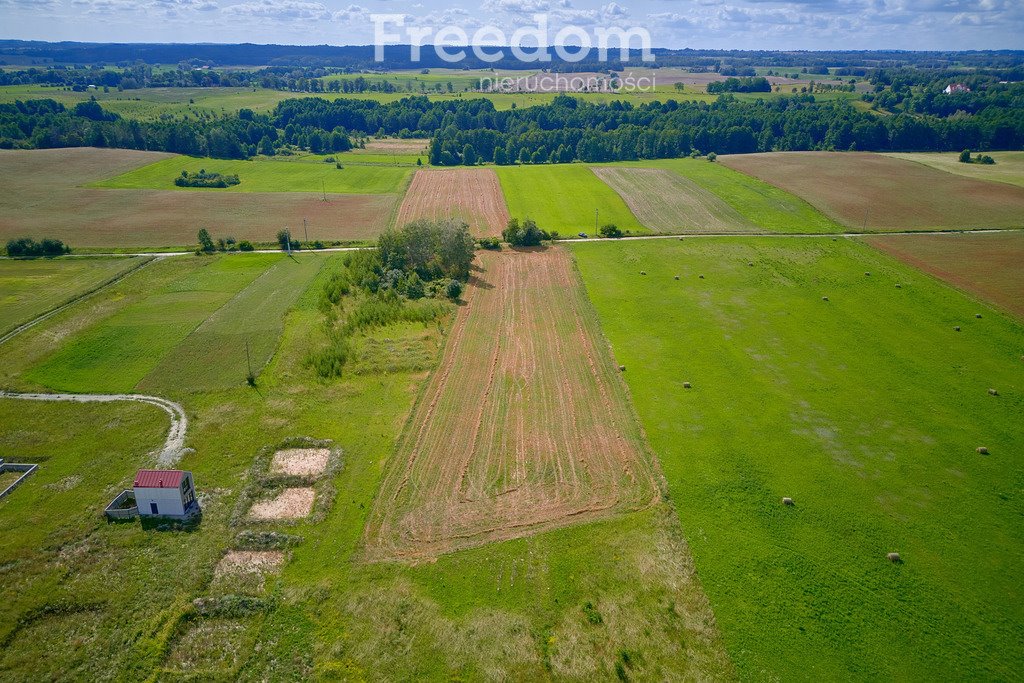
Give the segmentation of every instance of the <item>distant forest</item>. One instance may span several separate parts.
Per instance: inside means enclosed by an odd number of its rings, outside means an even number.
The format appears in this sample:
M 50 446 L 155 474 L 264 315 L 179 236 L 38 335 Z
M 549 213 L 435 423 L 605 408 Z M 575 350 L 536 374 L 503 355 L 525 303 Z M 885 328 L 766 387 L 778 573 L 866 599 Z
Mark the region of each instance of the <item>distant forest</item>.
M 743 102 L 726 93 L 712 103 L 674 100 L 636 105 L 619 101 L 597 105 L 563 94 L 549 104 L 500 111 L 486 98 L 436 101 L 417 95 L 386 104 L 366 99 L 329 100 L 313 97 L 284 100 L 268 115 L 243 109 L 236 114 L 202 120 L 176 119 L 147 122 L 123 119 L 91 99 L 70 109 L 50 99 L 0 104 L 0 148 L 92 146 L 155 150 L 222 158 L 248 158 L 258 153 L 272 155 L 290 146 L 322 153 L 348 150 L 355 139 L 370 136 L 431 137 L 429 160 L 435 165 L 588 162 L 677 157 L 695 152 L 738 153 L 799 150 L 950 151 L 1024 148 L 1024 84 L 999 84 L 972 93 L 911 95 L 904 103 L 906 111 L 884 116 L 855 108 L 849 101 L 818 102 L 809 94 Z

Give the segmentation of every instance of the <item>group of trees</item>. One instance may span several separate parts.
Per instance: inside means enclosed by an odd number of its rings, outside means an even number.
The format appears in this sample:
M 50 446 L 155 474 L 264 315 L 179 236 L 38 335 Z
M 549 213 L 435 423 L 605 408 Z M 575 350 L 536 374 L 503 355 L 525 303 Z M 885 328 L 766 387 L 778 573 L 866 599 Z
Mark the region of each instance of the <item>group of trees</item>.
M 409 274 L 415 273 L 420 280 L 429 282 L 445 278 L 463 281 L 468 278 L 476 244 L 469 232 L 468 226 L 463 220 L 445 219 L 434 221 L 420 219 L 409 223 L 399 229 L 390 229 L 381 234 L 378 240 L 378 253 L 383 275 L 393 271 Z
M 215 241 L 206 228 L 201 228 L 197 234 L 197 238 L 199 245 L 196 253 L 232 252 L 237 251 L 248 252 L 254 250 L 254 246 L 250 241 L 246 240 L 237 241 L 234 237 L 219 238 Z
M 27 237 L 10 239 L 6 244 L 6 252 L 9 257 L 20 258 L 45 257 L 52 257 L 70 253 L 71 249 L 60 240 L 51 238 L 44 238 L 39 241 Z
M 708 83 L 707 88 L 707 92 L 713 94 L 718 94 L 730 92 L 771 92 L 772 87 L 769 81 L 764 77 L 748 77 L 738 78 L 730 77 L 723 81 L 719 81 Z
M 187 170 L 182 170 L 181 175 L 174 179 L 174 184 L 179 187 L 214 188 L 225 188 L 241 184 L 238 175 L 232 174 L 222 174 L 214 172 L 207 172 L 202 168 L 199 172 L 190 174 Z

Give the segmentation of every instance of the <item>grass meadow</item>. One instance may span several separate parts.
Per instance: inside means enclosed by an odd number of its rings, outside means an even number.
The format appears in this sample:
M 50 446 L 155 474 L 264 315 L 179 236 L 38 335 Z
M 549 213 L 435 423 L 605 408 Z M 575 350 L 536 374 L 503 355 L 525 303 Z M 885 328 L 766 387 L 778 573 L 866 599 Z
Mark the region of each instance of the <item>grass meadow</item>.
M 915 162 L 943 171 L 979 180 L 1002 182 L 1024 187 L 1024 151 L 985 152 L 997 162 L 993 165 L 959 163 L 959 152 L 941 153 L 891 153 L 887 156 Z
M 145 259 L 141 257 L 111 258 L 75 258 L 20 260 L 0 260 L 0 335 L 104 284 L 141 264 Z
M 113 178 L 92 183 L 89 187 L 98 188 L 175 190 L 214 193 L 255 192 L 289 192 L 357 194 L 385 194 L 402 192 L 411 173 L 410 169 L 377 165 L 348 165 L 338 169 L 334 163 L 324 163 L 319 157 L 305 157 L 295 161 L 261 158 L 253 160 L 226 160 L 177 156 L 129 171 Z M 228 188 L 180 188 L 173 183 L 183 170 L 194 173 L 204 169 L 208 172 L 238 175 L 242 183 Z
M 573 245 L 582 276 L 627 382 L 650 443 L 658 455 L 702 582 L 740 678 L 890 679 L 955 678 L 1010 679 L 1024 666 L 1020 632 L 1024 624 L 1024 540 L 1019 455 L 1024 447 L 1018 419 L 1024 410 L 1024 329 L 1021 324 L 858 242 L 823 239 L 696 238 L 680 241 Z M 899 552 L 903 563 L 889 562 L 888 552 Z
M 558 231 L 562 236 L 574 236 L 579 232 L 596 233 L 595 218 L 600 224 L 613 223 L 625 232 L 636 234 L 649 234 L 649 230 L 642 226 L 619 195 L 595 175 L 588 167 L 577 164 L 509 166 L 495 167 L 511 216 L 518 219 L 533 218 L 542 229 Z

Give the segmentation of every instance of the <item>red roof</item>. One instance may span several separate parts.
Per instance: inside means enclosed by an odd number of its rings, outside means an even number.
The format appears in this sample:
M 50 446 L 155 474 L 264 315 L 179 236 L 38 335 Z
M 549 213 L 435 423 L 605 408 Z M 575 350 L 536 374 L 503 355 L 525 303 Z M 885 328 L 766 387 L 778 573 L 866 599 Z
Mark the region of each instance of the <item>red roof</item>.
M 176 470 L 139 470 L 135 478 L 134 483 L 134 488 L 179 488 L 187 472 Z

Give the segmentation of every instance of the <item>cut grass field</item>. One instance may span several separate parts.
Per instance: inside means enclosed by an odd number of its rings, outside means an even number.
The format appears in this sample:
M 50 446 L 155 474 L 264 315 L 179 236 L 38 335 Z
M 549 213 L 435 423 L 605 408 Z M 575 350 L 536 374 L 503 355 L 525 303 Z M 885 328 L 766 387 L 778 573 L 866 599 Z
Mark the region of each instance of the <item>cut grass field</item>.
M 375 558 L 428 558 L 444 552 L 648 506 L 654 502 L 658 489 L 653 467 L 623 390 L 566 251 L 557 248 L 541 251 L 483 253 L 479 255 L 481 271 L 475 275 L 442 360 L 419 403 L 384 480 L 367 531 L 368 554 Z
M 616 191 L 623 199 L 641 223 L 656 233 L 721 233 L 754 232 L 758 230 L 757 226 L 747 221 L 734 209 L 719 198 L 681 175 L 665 169 L 624 168 L 616 167 L 598 167 L 593 169 L 594 173 Z
M 0 335 L 106 283 L 140 264 L 144 259 L 140 257 L 116 258 L 89 257 L 85 258 L 73 258 L 21 260 L 0 260 Z
M 850 229 L 876 232 L 899 231 L 1001 228 L 1020 227 L 1024 210 L 1024 188 L 1007 184 L 976 180 L 937 170 L 924 165 L 879 154 L 846 152 L 786 152 L 724 156 L 718 158 L 721 163 L 777 186 L 802 198 Z
M 521 220 L 528 218 L 535 220 L 541 229 L 558 231 L 562 236 L 576 236 L 578 232 L 595 233 L 595 209 L 600 224 L 613 223 L 625 232 L 636 234 L 649 234 L 649 230 L 641 225 L 624 201 L 586 166 L 575 164 L 564 165 L 508 166 L 496 167 L 510 215 Z
M 944 153 L 891 153 L 886 155 L 892 157 L 922 164 L 943 171 L 975 179 L 1002 182 L 1024 187 L 1024 151 L 1008 152 L 985 152 L 996 160 L 996 164 L 990 165 L 973 163 L 967 164 L 959 162 L 959 152 Z
M 1024 231 L 1010 233 L 931 235 L 898 235 L 869 237 L 867 242 L 908 264 L 935 276 L 1024 320 Z
M 325 163 L 318 157 L 304 157 L 294 160 L 261 157 L 253 160 L 229 160 L 175 156 L 88 185 L 95 188 L 132 189 L 147 189 L 210 193 L 258 192 L 263 193 L 287 192 L 357 194 L 381 194 L 398 193 L 402 191 L 410 173 L 410 169 L 377 165 L 349 165 L 339 169 L 332 163 Z M 201 170 L 228 175 L 237 175 L 241 181 L 238 185 L 226 188 L 201 188 L 177 187 L 174 182 L 182 172 L 196 173 Z
M 473 235 L 479 237 L 500 236 L 509 219 L 509 214 L 497 175 L 493 169 L 475 169 L 425 170 L 417 171 L 401 205 L 396 222 L 399 226 L 416 219 L 459 218 L 467 222 Z
M 289 312 L 276 352 L 256 387 L 190 391 L 188 374 L 179 387 L 190 422 L 183 468 L 193 471 L 204 515 L 200 526 L 188 533 L 104 521 L 100 508 L 142 467 L 153 464 L 149 452 L 162 442 L 167 417 L 149 406 L 35 403 L 0 399 L 0 449 L 42 466 L 15 496 L 0 502 L 0 581 L 18 590 L 0 605 L 0 671 L 16 679 L 196 678 L 204 680 L 350 678 L 373 680 L 630 679 L 730 679 L 734 676 L 674 513 L 663 501 L 642 511 L 458 552 L 417 566 L 365 562 L 364 530 L 381 478 L 427 374 L 422 369 L 352 373 L 331 381 L 317 380 L 303 362 L 312 342 L 324 334 L 319 289 L 344 257 L 333 254 Z M 337 494 L 322 515 L 291 522 L 261 522 L 260 531 L 285 531 L 299 541 L 286 551 L 285 565 L 256 581 L 217 579 L 217 568 L 231 550 L 244 550 L 234 512 L 258 454 L 297 434 L 332 440 L 343 464 L 329 479 Z M 0 347 L 0 387 L 25 389 L 24 373 L 67 341 L 160 291 L 202 286 L 221 291 L 238 289 L 238 274 L 204 283 L 193 258 L 171 258 L 153 264 Z M 448 326 L 422 327 L 436 352 Z M 126 364 L 122 381 L 127 384 L 136 371 Z
M 74 247 L 181 247 L 195 244 L 198 229 L 205 226 L 216 236 L 272 243 L 281 227 L 290 226 L 296 235 L 306 218 L 310 240 L 371 240 L 390 224 L 398 199 L 398 194 L 356 195 L 330 194 L 324 203 L 318 187 L 310 192 L 245 192 L 94 189 L 84 185 L 119 175 L 167 157 L 164 153 L 81 148 L 52 150 L 0 151 L 0 241 L 22 236 L 59 238 Z M 328 170 L 365 177 L 355 167 L 338 171 L 331 165 Z M 388 172 L 410 173 L 410 169 L 383 169 Z
M 1024 650 L 1019 635 L 1024 627 L 1024 531 L 1019 522 L 1022 501 L 1018 455 L 1024 447 L 1019 417 L 1024 409 L 1024 326 L 997 312 L 976 320 L 978 304 L 943 284 L 855 241 L 772 238 L 700 239 L 677 241 L 579 244 L 572 247 L 588 291 L 619 361 L 650 443 L 659 458 L 729 652 L 742 678 L 888 679 L 1013 678 L 1024 665 Z M 885 555 L 895 550 L 903 560 L 894 564 Z

